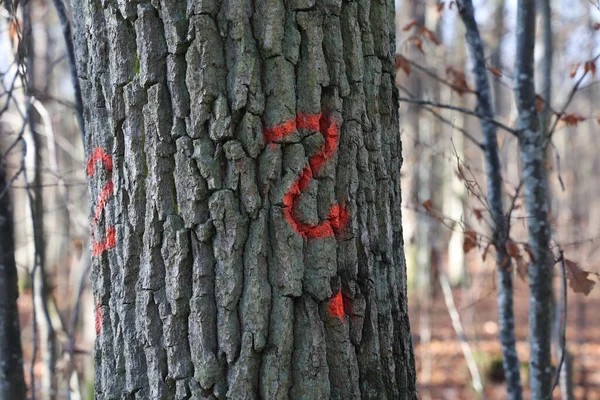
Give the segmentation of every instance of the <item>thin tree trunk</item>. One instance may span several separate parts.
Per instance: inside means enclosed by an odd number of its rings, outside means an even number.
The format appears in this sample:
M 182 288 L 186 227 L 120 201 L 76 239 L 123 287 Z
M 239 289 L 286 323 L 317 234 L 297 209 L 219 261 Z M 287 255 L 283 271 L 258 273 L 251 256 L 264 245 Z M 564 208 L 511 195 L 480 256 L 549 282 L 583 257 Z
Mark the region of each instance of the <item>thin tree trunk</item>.
M 28 131 L 31 136 L 31 150 L 33 154 L 31 169 L 34 171 L 30 189 L 34 193 L 30 197 L 34 247 L 34 271 L 32 278 L 35 282 L 33 286 L 33 299 L 36 310 L 36 320 L 39 337 L 39 349 L 44 368 L 42 375 L 42 386 L 39 393 L 42 399 L 54 399 L 56 395 L 56 381 L 55 377 L 56 359 L 56 336 L 49 309 L 48 302 L 50 294 L 46 262 L 46 242 L 44 228 L 45 220 L 43 193 L 42 158 L 42 151 L 43 147 L 37 125 L 40 119 L 38 114 L 33 108 L 29 115 Z M 36 59 L 32 29 L 33 21 L 33 9 L 31 4 L 32 0 L 25 3 L 23 10 L 24 20 L 24 38 L 26 47 L 27 63 L 27 73 L 29 96 L 36 91 Z
M 92 280 L 98 308 L 98 336 L 95 346 L 95 398 L 104 399 L 127 397 L 159 399 L 416 399 L 414 362 L 406 304 L 406 274 L 402 240 L 399 175 L 401 162 L 397 94 L 394 84 L 394 1 L 360 3 L 269 0 L 257 3 L 242 0 L 188 3 L 184 1 L 141 3 L 106 1 L 101 5 L 90 0 L 73 2 L 75 45 L 85 110 L 93 238 Z
M 529 241 L 533 257 L 529 270 L 530 297 L 529 302 L 530 384 L 532 399 L 542 399 L 549 395 L 552 387 L 551 349 L 552 313 L 552 276 L 553 262 L 550 247 L 551 232 L 548 216 L 548 191 L 543 146 L 544 139 L 538 122 L 534 82 L 535 0 L 518 0 L 517 20 L 516 59 L 514 76 L 515 80 L 515 96 L 518 113 L 519 141 L 520 151 L 523 168 L 523 177 Z
M 5 160 L 2 156 L 3 152 L 0 148 L 0 339 L 0 400 L 26 400 L 27 388 L 25 384 L 19 322 L 19 314 L 17 306 L 18 290 L 18 278 L 17 269 L 14 257 L 13 220 L 12 209 L 7 185 L 8 181 L 6 175 Z
M 487 197 L 493 222 L 493 238 L 496 251 L 496 257 L 498 280 L 498 292 L 499 338 L 502 345 L 503 361 L 509 399 L 522 399 L 522 391 L 518 356 L 516 350 L 514 310 L 513 303 L 513 286 L 511 268 L 511 260 L 507 253 L 506 246 L 509 234 L 503 204 L 503 186 L 497 140 L 496 127 L 488 121 L 495 116 L 492 100 L 492 94 L 487 75 L 487 69 L 483 43 L 474 16 L 474 8 L 471 0 L 464 0 L 459 2 L 459 9 L 461 17 L 466 29 L 466 37 L 473 62 L 473 71 L 475 75 L 478 99 L 478 111 L 489 119 L 480 119 L 483 133 L 487 180 Z

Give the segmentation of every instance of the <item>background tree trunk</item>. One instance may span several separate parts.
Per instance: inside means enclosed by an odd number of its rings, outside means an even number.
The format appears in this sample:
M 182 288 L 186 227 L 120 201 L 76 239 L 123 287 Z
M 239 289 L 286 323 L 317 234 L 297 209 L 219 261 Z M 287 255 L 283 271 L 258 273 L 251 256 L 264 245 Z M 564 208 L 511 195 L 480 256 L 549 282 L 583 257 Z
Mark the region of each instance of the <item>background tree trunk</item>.
M 13 220 L 5 168 L 4 149 L 0 149 L 0 336 L 3 340 L 0 340 L 0 400 L 26 400 L 27 390 L 24 379 L 23 360 L 20 333 L 19 315 L 17 307 L 18 289 L 18 282 L 17 269 L 14 256 Z
M 394 3 L 296 0 L 229 1 L 167 2 L 137 3 L 114 1 L 73 1 L 75 44 L 85 108 L 93 238 L 92 278 L 97 305 L 96 398 L 217 399 L 416 399 L 414 364 L 406 304 L 406 278 L 401 223 L 400 171 L 401 157 L 396 90 L 394 86 Z
M 520 153 L 523 167 L 523 177 L 529 239 L 533 260 L 529 268 L 529 285 L 530 289 L 529 310 L 530 374 L 531 398 L 541 399 L 551 395 L 552 383 L 551 354 L 550 356 L 552 321 L 552 287 L 553 257 L 550 250 L 551 230 L 548 215 L 549 210 L 548 189 L 543 145 L 544 137 L 540 129 L 537 112 L 534 78 L 535 12 L 536 3 L 532 0 L 519 0 L 517 15 L 517 31 L 514 91 L 519 118 L 518 124 Z

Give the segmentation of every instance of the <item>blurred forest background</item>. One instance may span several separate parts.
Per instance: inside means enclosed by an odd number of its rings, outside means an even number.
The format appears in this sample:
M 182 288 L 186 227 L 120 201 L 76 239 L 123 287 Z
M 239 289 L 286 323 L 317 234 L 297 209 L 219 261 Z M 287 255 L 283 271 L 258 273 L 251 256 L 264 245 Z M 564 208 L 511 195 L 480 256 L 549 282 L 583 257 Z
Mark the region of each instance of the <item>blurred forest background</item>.
M 397 84 L 401 95 L 400 120 L 403 149 L 404 230 L 409 281 L 410 306 L 420 397 L 424 399 L 477 399 L 479 384 L 489 399 L 506 399 L 496 302 L 496 265 L 489 253 L 491 219 L 486 204 L 486 180 L 480 119 L 461 110 L 475 110 L 477 100 L 465 32 L 454 1 L 397 0 Z M 89 281 L 89 217 L 84 156 L 64 32 L 65 22 L 57 13 L 58 1 L 32 0 L 23 3 L 16 13 L 0 2 L 0 142 L 14 211 L 16 258 L 19 275 L 19 307 L 26 380 L 40 398 L 89 399 L 93 397 L 93 346 L 95 335 L 95 311 Z M 600 271 L 600 109 L 600 81 L 596 72 L 600 50 L 600 3 L 593 0 L 553 0 L 550 18 L 553 34 L 550 102 L 540 96 L 540 104 L 549 104 L 548 124 L 554 128 L 546 156 L 554 238 L 576 270 L 588 271 L 593 282 Z M 522 365 L 521 378 L 527 388 L 528 332 L 527 234 L 517 138 L 499 128 L 498 133 L 506 207 L 509 211 L 512 267 L 515 278 L 515 309 L 517 348 Z M 515 57 L 516 0 L 475 0 L 476 17 L 485 45 L 497 122 L 514 129 L 517 119 L 512 80 Z M 564 360 L 568 391 L 577 399 L 600 399 L 600 315 L 594 307 L 600 305 L 600 290 L 587 294 L 570 292 L 567 312 L 566 347 L 571 355 Z M 538 23 L 536 50 L 536 86 L 541 86 L 546 66 L 542 23 Z M 556 268 L 555 293 L 560 298 L 562 287 L 560 268 Z M 558 337 L 561 324 L 557 322 L 554 336 Z

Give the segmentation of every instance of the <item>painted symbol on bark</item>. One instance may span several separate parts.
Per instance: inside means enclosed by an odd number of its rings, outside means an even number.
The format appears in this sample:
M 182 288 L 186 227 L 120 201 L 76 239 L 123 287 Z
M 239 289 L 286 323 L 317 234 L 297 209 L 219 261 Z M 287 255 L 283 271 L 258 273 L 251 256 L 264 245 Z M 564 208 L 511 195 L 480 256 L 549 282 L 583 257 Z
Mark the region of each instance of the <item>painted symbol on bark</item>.
M 328 310 L 331 316 L 336 317 L 345 322 L 344 302 L 342 292 L 337 292 L 339 293 L 330 300 Z
M 293 119 L 276 126 L 264 130 L 264 138 L 267 143 L 271 144 L 284 138 L 299 129 L 307 129 L 320 132 L 323 136 L 325 143 L 318 152 L 309 158 L 308 162 L 290 189 L 283 196 L 283 209 L 285 218 L 295 231 L 306 238 L 318 238 L 329 237 L 340 233 L 348 221 L 348 210 L 343 206 L 335 203 L 331 208 L 327 220 L 315 225 L 311 225 L 304 223 L 297 218 L 295 211 L 300 195 L 308 186 L 313 177 L 336 152 L 339 139 L 339 123 L 320 113 L 316 114 L 308 114 L 300 113 Z
M 114 186 L 112 179 L 113 162 L 111 156 L 107 154 L 102 148 L 95 148 L 87 163 L 87 173 L 90 177 L 94 175 L 96 163 L 100 162 L 104 168 L 108 173 L 108 181 L 104 186 L 99 196 L 95 212 L 92 221 L 92 232 L 93 254 L 95 256 L 101 255 L 105 251 L 115 246 L 116 242 L 116 230 L 114 226 L 111 226 L 106 229 L 105 239 L 97 241 L 95 238 L 95 228 L 109 197 L 113 194 Z

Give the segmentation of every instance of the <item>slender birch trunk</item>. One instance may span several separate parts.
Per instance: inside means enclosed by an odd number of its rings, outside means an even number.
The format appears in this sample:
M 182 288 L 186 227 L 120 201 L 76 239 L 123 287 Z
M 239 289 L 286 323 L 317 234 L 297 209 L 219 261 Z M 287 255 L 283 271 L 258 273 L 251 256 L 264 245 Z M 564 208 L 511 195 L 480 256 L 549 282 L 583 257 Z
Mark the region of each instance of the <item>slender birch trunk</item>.
M 549 208 L 547 179 L 544 161 L 545 157 L 543 148 L 544 136 L 541 132 L 537 114 L 534 74 L 534 55 L 536 19 L 535 10 L 536 5 L 534 0 L 519 0 L 518 5 L 516 30 L 517 30 L 515 70 L 514 74 L 516 103 L 518 112 L 519 145 L 523 169 L 523 177 L 529 241 L 533 257 L 529 270 L 529 285 L 530 289 L 529 308 L 530 374 L 531 398 L 537 400 L 547 398 L 552 387 L 551 348 L 552 314 L 552 291 L 553 259 L 550 249 L 551 232 L 548 215 Z
M 459 1 L 460 15 L 466 29 L 466 38 L 473 61 L 473 70 L 476 82 L 478 103 L 477 108 L 480 114 L 488 119 L 480 118 L 484 139 L 484 146 L 487 180 L 487 197 L 493 222 L 493 238 L 496 251 L 496 257 L 498 281 L 498 295 L 497 299 L 499 320 L 499 338 L 502 345 L 503 357 L 503 364 L 507 384 L 508 398 L 512 400 L 522 400 L 522 391 L 518 356 L 516 350 L 514 310 L 513 301 L 513 283 L 511 269 L 511 260 L 507 253 L 506 244 L 509 233 L 503 205 L 503 184 L 498 149 L 496 127 L 490 122 L 495 116 L 492 99 L 492 93 L 488 78 L 484 47 L 474 15 L 474 8 L 471 0 Z

